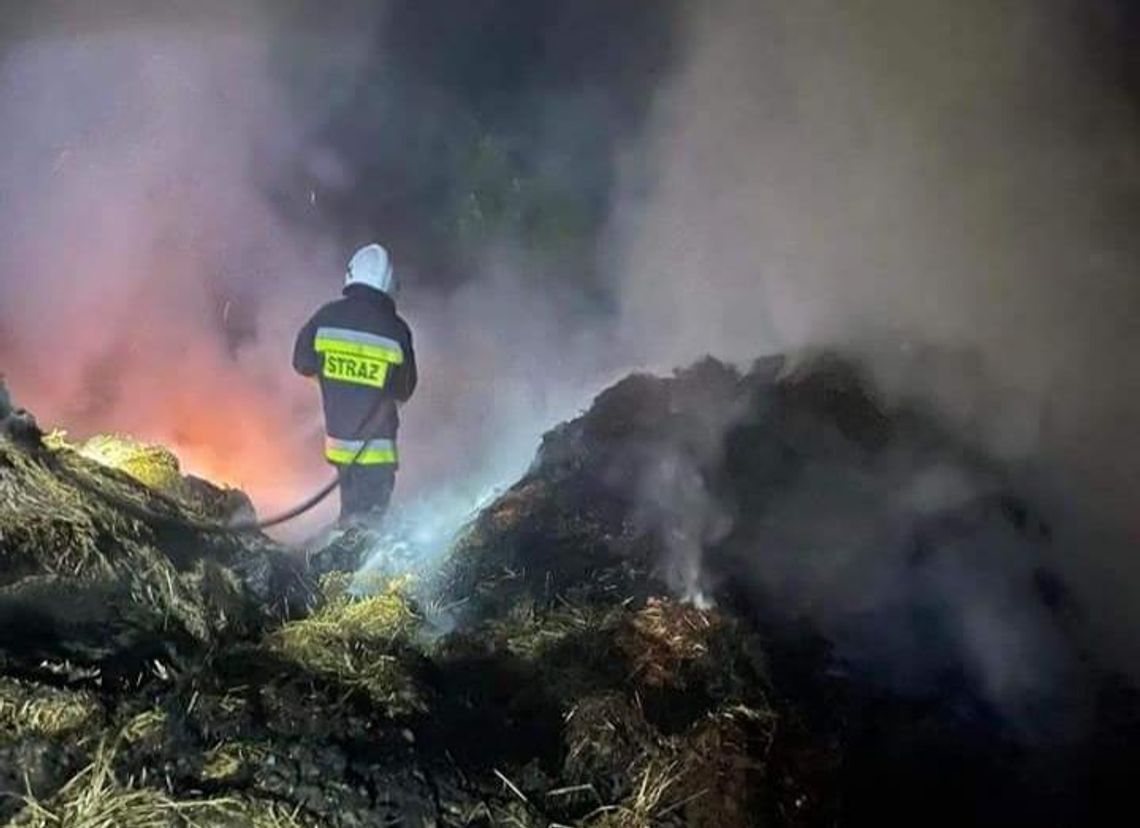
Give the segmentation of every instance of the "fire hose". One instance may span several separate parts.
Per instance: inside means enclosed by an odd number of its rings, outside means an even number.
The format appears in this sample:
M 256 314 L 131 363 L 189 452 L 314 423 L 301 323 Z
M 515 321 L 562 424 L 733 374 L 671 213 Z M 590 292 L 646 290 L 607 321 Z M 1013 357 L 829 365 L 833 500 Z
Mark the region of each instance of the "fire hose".
M 58 474 L 90 494 L 144 522 L 168 523 L 211 534 L 237 534 L 256 533 L 291 521 L 314 509 L 342 485 L 346 468 L 356 465 L 368 448 L 370 443 L 380 437 L 378 427 L 366 435 L 360 447 L 347 464 L 338 465 L 335 477 L 318 491 L 294 507 L 266 519 L 256 519 L 226 523 L 199 520 L 177 513 L 185 510 L 181 503 L 164 493 L 151 489 L 150 494 L 172 510 L 173 514 L 161 514 L 140 503 L 97 486 L 61 463 L 55 454 L 39 441 L 36 454 Z M 379 413 L 386 398 L 381 396 L 361 422 L 361 430 Z

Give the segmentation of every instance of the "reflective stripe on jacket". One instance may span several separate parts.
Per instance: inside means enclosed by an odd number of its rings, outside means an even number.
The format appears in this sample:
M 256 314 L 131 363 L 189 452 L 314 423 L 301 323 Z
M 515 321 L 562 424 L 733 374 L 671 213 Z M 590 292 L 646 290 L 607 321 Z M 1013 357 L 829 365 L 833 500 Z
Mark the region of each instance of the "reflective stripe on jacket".
M 362 285 L 348 285 L 344 298 L 321 307 L 299 332 L 294 349 L 294 367 L 301 375 L 319 378 L 329 443 L 325 455 L 330 462 L 342 464 L 351 463 L 364 440 L 370 443 L 356 463 L 372 465 L 398 462 L 395 444 L 399 423 L 397 404 L 410 398 L 417 384 L 417 371 L 410 329 L 397 313 L 393 301 L 384 293 Z M 350 445 L 357 447 L 346 454 Z
M 398 454 L 394 440 L 383 439 L 366 441 L 358 440 L 345 440 L 329 437 L 326 441 L 325 457 L 329 462 L 339 465 L 389 465 L 398 464 Z

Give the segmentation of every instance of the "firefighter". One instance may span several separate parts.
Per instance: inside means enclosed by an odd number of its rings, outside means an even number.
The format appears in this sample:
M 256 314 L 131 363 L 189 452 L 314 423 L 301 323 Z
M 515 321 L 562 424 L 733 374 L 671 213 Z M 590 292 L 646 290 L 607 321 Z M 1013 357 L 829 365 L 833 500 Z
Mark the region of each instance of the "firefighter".
M 326 426 L 325 458 L 340 470 L 341 525 L 379 520 L 386 511 L 393 491 L 398 463 L 396 440 L 399 423 L 398 406 L 411 397 L 418 379 L 410 329 L 395 309 L 397 282 L 387 251 L 378 244 L 369 244 L 355 253 L 349 264 L 342 298 L 322 306 L 300 331 L 295 344 L 293 364 L 299 375 L 319 378 Z

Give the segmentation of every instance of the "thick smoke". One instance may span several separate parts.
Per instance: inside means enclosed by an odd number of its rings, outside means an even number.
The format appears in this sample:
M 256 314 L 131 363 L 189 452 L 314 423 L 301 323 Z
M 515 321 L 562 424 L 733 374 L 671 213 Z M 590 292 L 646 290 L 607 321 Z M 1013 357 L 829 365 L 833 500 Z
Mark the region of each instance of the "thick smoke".
M 1094 66 L 1084 4 L 898 1 L 869 4 L 728 0 L 692 9 L 687 65 L 659 102 L 650 160 L 630 162 L 626 199 L 617 203 L 614 234 L 622 274 L 623 334 L 628 351 L 654 367 L 671 367 L 706 352 L 740 361 L 809 344 L 836 343 L 864 349 L 891 395 L 932 401 L 961 434 L 1018 464 L 1063 529 L 1057 547 L 1063 571 L 1084 585 L 1089 602 L 1111 629 L 1133 629 L 1140 573 L 1130 552 L 1138 533 L 1136 499 L 1140 468 L 1134 429 L 1140 418 L 1138 295 L 1140 166 L 1135 112 L 1122 92 Z M 829 588 L 819 579 L 799 587 L 843 605 L 852 595 L 841 577 Z M 1118 544 L 1077 531 L 1069 506 L 1085 520 L 1114 527 Z M 789 579 L 812 579 L 811 571 L 792 570 Z
M 313 464 L 305 461 L 320 427 L 306 405 L 307 390 L 284 373 L 291 323 L 321 294 L 312 272 L 336 273 L 340 265 L 327 246 L 284 225 L 261 194 L 258 175 L 267 174 L 303 135 L 267 74 L 266 38 L 249 23 L 229 32 L 223 18 L 215 27 L 134 25 L 51 30 L 9 44 L 0 79 L 0 115 L 5 125 L 5 151 L 0 162 L 0 266 L 3 363 L 16 395 L 50 427 L 60 423 L 83 433 L 113 429 L 169 444 L 190 471 L 250 489 L 267 509 L 284 504 L 315 482 Z

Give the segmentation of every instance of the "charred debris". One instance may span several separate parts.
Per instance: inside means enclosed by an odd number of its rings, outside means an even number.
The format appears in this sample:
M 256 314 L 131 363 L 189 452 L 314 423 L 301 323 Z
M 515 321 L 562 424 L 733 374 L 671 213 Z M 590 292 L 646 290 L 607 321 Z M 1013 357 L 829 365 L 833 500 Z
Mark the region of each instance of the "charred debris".
M 38 431 L 28 415 L 8 410 L 0 443 L 0 819 L 18 826 L 710 826 L 862 824 L 901 816 L 931 824 L 1086 824 L 1111 811 L 1136 765 L 1140 706 L 1129 682 L 1100 669 L 1085 650 L 1080 611 L 1044 560 L 1049 524 L 1010 489 L 1003 469 L 957 441 L 918 410 L 886 406 L 853 364 L 826 353 L 796 362 L 765 359 L 744 374 L 710 359 L 669 378 L 635 375 L 604 392 L 587 413 L 547 434 L 530 472 L 466 527 L 440 571 L 431 579 L 375 576 L 370 584 L 313 562 L 349 562 L 371 541 L 363 532 L 302 556 L 261 537 L 200 532 L 194 525 L 249 509 L 241 495 L 184 477 L 165 451 L 108 437 L 80 447 Z

